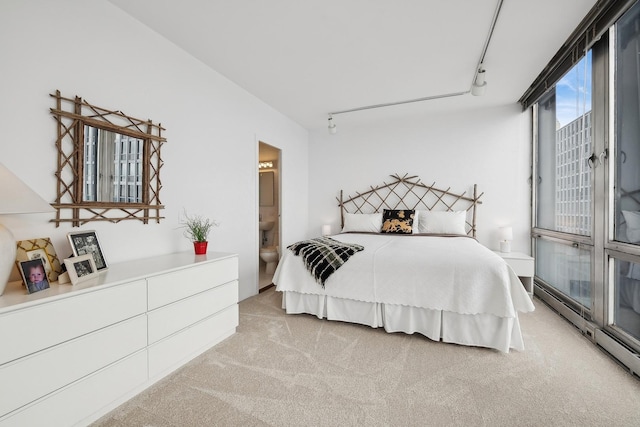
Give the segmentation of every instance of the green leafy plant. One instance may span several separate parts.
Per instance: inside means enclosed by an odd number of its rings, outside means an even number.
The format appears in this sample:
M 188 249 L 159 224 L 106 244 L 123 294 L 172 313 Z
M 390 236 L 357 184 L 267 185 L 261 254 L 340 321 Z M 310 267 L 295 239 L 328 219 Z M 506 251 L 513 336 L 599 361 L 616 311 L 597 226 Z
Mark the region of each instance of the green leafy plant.
M 189 216 L 185 210 L 184 219 L 182 222 L 184 230 L 184 236 L 194 242 L 203 242 L 207 241 L 209 233 L 213 227 L 217 227 L 219 225 L 216 221 L 197 215 Z

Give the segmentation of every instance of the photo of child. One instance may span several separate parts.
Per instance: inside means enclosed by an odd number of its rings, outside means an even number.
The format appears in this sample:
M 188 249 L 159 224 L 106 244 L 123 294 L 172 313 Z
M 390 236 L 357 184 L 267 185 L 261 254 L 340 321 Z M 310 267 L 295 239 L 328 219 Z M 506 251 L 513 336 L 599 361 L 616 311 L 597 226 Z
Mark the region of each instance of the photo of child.
M 20 262 L 22 277 L 29 293 L 32 293 L 44 290 L 49 288 L 49 284 L 45 270 L 44 262 L 40 257 L 32 260 Z

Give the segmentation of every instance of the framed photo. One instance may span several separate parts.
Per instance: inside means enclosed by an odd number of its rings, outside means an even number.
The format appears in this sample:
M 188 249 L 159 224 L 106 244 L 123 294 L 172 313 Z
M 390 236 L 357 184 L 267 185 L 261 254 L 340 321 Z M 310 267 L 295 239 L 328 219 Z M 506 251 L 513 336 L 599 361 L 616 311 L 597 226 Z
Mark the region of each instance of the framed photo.
M 25 286 L 30 294 L 36 292 L 47 289 L 50 287 L 42 258 L 34 258 L 36 259 L 25 261 L 20 261 L 20 270 Z
M 88 254 L 92 254 L 95 265 L 98 271 L 106 270 L 108 266 L 99 243 L 97 235 L 95 231 L 91 230 L 92 231 L 74 232 L 68 233 L 68 238 L 71 245 L 74 256 L 78 256 Z
M 41 238 L 37 239 L 17 241 L 16 258 L 16 264 L 19 270 L 21 269 L 20 264 L 21 261 L 27 261 L 39 258 L 43 260 L 43 262 L 49 283 L 56 281 L 62 272 L 62 265 L 58 257 L 51 241 L 49 238 Z
M 70 281 L 74 285 L 98 276 L 98 271 L 92 254 L 86 254 L 66 259 L 64 261 Z

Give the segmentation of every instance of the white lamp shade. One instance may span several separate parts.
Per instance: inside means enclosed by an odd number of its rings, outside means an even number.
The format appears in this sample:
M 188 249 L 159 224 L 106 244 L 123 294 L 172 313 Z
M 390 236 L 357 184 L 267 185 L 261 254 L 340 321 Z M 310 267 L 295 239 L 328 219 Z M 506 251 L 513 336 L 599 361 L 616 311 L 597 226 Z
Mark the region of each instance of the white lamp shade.
M 19 214 L 53 212 L 54 208 L 31 189 L 0 162 L 0 215 L 5 214 Z M 2 295 L 6 286 L 8 280 L 15 261 L 16 253 L 16 242 L 12 233 L 5 227 L 0 224 L 0 295 Z
M 2 295 L 4 291 L 11 273 L 16 257 L 16 242 L 14 236 L 7 228 L 0 224 L 0 295 Z
M 54 208 L 31 189 L 0 162 L 0 214 L 16 214 L 35 213 L 54 212 Z
M 511 226 L 506 226 L 508 227 L 504 227 L 500 228 L 500 240 L 505 241 L 512 241 L 513 239 L 513 230 Z
M 326 224 L 322 226 L 322 236 L 327 236 L 331 234 L 331 226 L 332 225 Z

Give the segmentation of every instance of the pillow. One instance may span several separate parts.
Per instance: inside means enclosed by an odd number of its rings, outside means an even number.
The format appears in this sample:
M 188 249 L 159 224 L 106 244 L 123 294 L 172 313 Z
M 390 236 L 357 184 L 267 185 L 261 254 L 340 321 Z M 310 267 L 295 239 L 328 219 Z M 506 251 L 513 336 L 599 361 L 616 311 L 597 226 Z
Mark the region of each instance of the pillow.
M 635 243 L 640 242 L 640 212 L 634 211 L 624 211 L 623 209 L 622 213 L 624 217 L 627 226 L 626 231 L 627 238 L 631 243 Z
M 344 224 L 342 232 L 348 232 L 352 231 L 361 232 L 372 232 L 379 233 L 382 225 L 382 213 L 364 214 L 357 214 L 345 213 L 344 218 Z
M 412 229 L 412 233 L 414 234 L 418 234 L 420 231 L 419 232 L 420 216 L 420 212 L 424 212 L 420 210 L 415 210 L 413 221 Z
M 384 209 L 383 214 L 382 233 L 408 234 L 412 234 L 412 229 L 414 218 L 414 210 L 404 209 L 406 210 L 392 210 Z
M 422 211 L 419 216 L 420 220 L 418 227 L 420 233 L 430 233 L 453 234 L 457 234 L 466 235 L 466 211 Z

